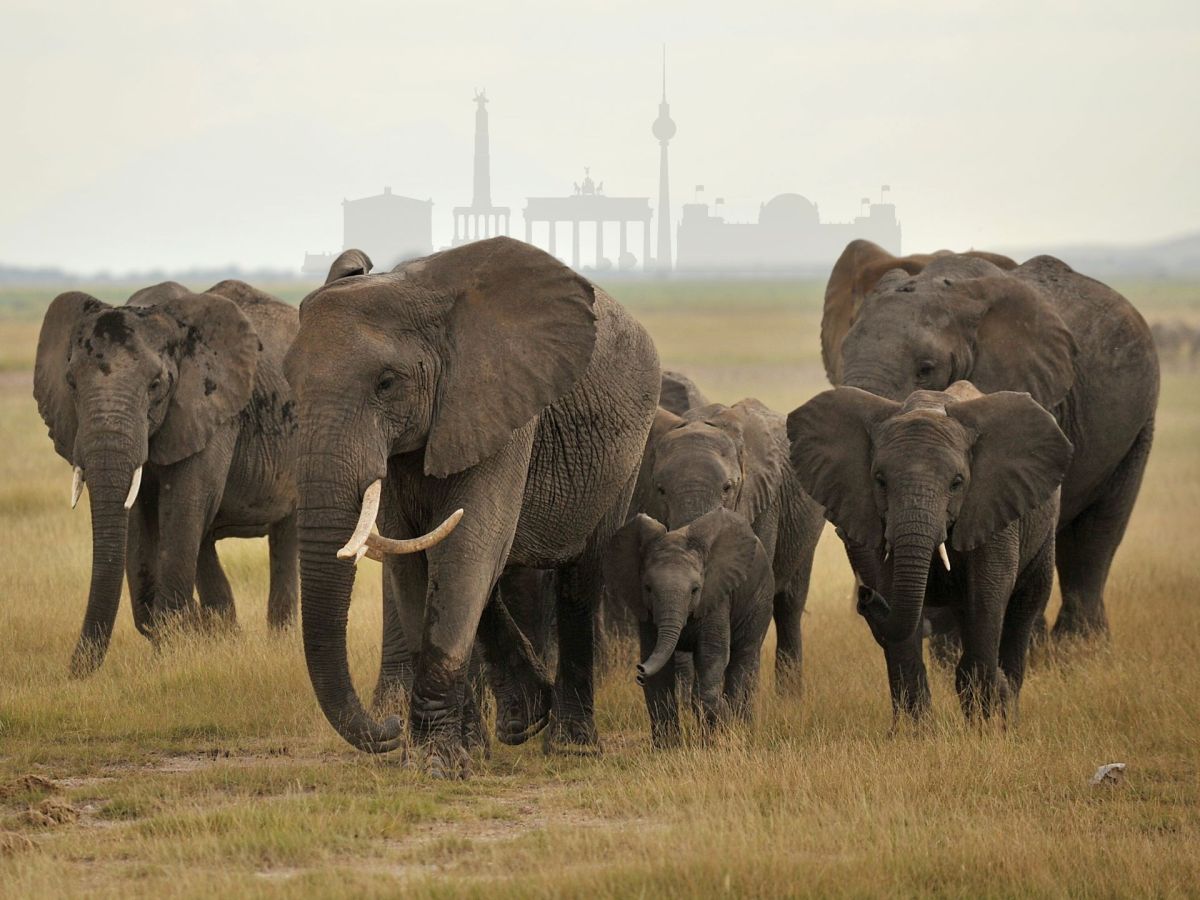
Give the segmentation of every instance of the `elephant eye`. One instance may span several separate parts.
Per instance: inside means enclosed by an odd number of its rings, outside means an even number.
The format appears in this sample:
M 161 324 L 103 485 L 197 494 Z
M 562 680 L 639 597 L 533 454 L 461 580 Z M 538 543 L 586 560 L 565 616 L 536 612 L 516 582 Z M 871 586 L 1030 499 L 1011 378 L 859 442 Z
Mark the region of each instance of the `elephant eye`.
M 162 385 L 162 381 L 161 377 L 156 377 L 152 379 L 149 385 L 149 390 L 153 393 L 157 393 Z
M 700 585 L 697 583 L 692 585 L 691 590 L 691 594 L 694 596 L 698 594 L 700 590 Z
M 390 390 L 396 384 L 398 377 L 396 373 L 392 371 L 385 371 L 379 378 L 376 385 L 377 392 L 384 393 Z
M 951 490 L 958 490 L 964 482 L 964 477 L 960 474 L 956 474 L 952 479 L 950 485 Z
M 876 472 L 874 475 L 874 479 L 877 486 L 882 490 L 886 490 L 886 480 L 884 476 L 881 472 Z
M 727 481 L 722 488 L 723 493 L 728 493 L 733 489 L 734 485 L 732 481 Z
M 924 360 L 918 365 L 917 374 L 919 378 L 926 378 L 932 374 L 936 367 L 934 362 L 928 360 Z
M 659 485 L 656 489 L 658 494 L 661 496 L 665 496 L 666 492 L 663 486 Z

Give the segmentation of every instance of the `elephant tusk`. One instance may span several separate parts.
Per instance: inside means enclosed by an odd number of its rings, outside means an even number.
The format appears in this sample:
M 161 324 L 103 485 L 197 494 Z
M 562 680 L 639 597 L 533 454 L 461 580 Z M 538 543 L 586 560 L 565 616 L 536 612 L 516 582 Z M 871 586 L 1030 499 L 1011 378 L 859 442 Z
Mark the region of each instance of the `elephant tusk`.
M 948 573 L 951 569 L 951 567 L 949 558 L 945 543 L 944 542 L 939 544 L 938 548 L 938 552 L 945 569 Z
M 139 465 L 135 470 L 131 479 L 129 490 L 124 502 L 124 509 L 128 510 L 131 509 L 137 498 L 140 488 L 142 476 L 142 466 Z
M 365 544 L 376 519 L 379 510 L 382 481 L 378 478 L 368 486 L 363 495 L 360 515 L 355 528 L 349 540 L 337 553 L 338 559 L 353 559 L 356 563 L 361 557 L 359 551 Z
M 71 494 L 71 508 L 75 509 L 81 496 L 83 489 L 85 480 L 83 471 L 81 467 L 75 466 L 73 470 L 73 474 Z
M 455 511 L 433 530 L 419 537 L 411 539 L 393 539 L 370 533 L 365 541 L 369 556 L 372 550 L 379 554 L 379 560 L 384 554 L 395 555 L 416 553 L 431 548 L 446 538 L 457 526 L 465 511 L 461 508 Z

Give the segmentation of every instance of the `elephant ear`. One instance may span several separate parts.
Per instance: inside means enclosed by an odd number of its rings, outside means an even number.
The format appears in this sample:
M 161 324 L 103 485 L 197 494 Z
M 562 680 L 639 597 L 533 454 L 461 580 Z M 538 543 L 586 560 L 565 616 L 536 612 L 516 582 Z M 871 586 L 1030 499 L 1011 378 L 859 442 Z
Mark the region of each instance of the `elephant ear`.
M 682 415 L 690 409 L 701 406 L 709 405 L 709 401 L 689 377 L 679 372 L 663 370 L 661 378 L 661 386 L 659 406 L 677 415 Z
M 854 323 L 864 298 L 870 293 L 887 272 L 898 268 L 911 275 L 919 273 L 931 257 L 925 256 L 896 257 L 873 242 L 859 239 L 848 244 L 835 264 L 826 287 L 821 330 L 822 358 L 830 384 L 838 385 L 841 381 L 841 346 L 846 334 Z
M 1064 398 L 1074 383 L 1076 344 L 1064 321 L 1044 294 L 1014 278 L 996 277 L 975 279 L 968 287 L 969 292 L 984 299 L 987 305 L 977 327 L 974 339 L 975 355 L 970 380 L 984 393 L 1003 391 L 1025 391 L 1047 409 L 1054 409 Z
M 656 520 L 644 514 L 638 514 L 614 534 L 607 547 L 602 564 L 604 585 L 610 596 L 616 598 L 634 612 L 640 621 L 648 621 L 651 614 L 642 586 L 642 568 L 645 551 L 655 541 L 666 533 L 665 527 Z
M 752 571 L 760 545 L 749 522 L 741 515 L 725 508 L 718 508 L 700 517 L 686 527 L 689 543 L 698 547 L 705 556 L 704 579 L 700 605 L 700 610 L 708 609 L 743 584 Z
M 629 507 L 630 513 L 646 513 L 660 520 L 666 517 L 664 512 L 658 508 L 658 497 L 653 484 L 653 473 L 656 457 L 658 440 L 662 435 L 683 423 L 683 419 L 669 410 L 659 407 L 651 426 L 644 449 L 633 496 Z
M 366 252 L 356 249 L 347 249 L 337 257 L 331 265 L 325 283 L 326 285 L 343 278 L 368 274 L 374 266 Z
M 259 350 L 259 339 L 251 323 L 234 302 L 219 296 L 206 294 L 191 294 L 158 304 L 156 308 L 176 318 L 183 332 L 176 353 L 178 376 L 163 423 L 150 441 L 149 458 L 159 465 L 168 465 L 194 454 L 204 447 L 218 427 L 240 413 L 249 401 L 254 384 Z
M 731 407 L 742 414 L 742 463 L 744 479 L 738 506 L 753 524 L 778 498 L 789 466 L 786 424 L 784 418 L 754 398 L 746 398 Z
M 787 432 L 791 447 L 791 464 L 805 491 L 825 509 L 827 518 L 854 542 L 873 549 L 883 546 L 883 533 L 880 514 L 875 501 L 871 466 L 873 450 L 871 434 L 877 425 L 900 410 L 900 404 L 855 388 L 843 387 L 823 392 L 792 412 L 787 418 Z
M 47 309 L 40 332 L 36 354 L 33 391 L 41 417 L 47 425 L 57 453 L 69 462 L 73 462 L 74 445 L 78 426 L 74 399 L 71 395 L 66 379 L 71 350 L 71 340 L 78 323 L 83 316 L 110 306 L 83 292 L 72 291 L 59 295 Z
M 974 399 L 946 405 L 946 413 L 961 423 L 973 437 L 970 482 L 951 535 L 952 547 L 963 552 L 976 548 L 1017 519 L 1048 501 L 1063 480 L 1072 455 L 1072 446 L 1052 416 L 1027 393 L 1002 391 Z
M 513 433 L 571 390 L 589 366 L 596 340 L 595 291 L 591 284 L 546 252 L 510 238 L 493 238 L 441 253 L 405 267 L 405 272 L 454 298 L 446 325 L 448 349 L 424 460 L 425 474 L 440 478 L 463 470 L 498 452 L 511 440 Z

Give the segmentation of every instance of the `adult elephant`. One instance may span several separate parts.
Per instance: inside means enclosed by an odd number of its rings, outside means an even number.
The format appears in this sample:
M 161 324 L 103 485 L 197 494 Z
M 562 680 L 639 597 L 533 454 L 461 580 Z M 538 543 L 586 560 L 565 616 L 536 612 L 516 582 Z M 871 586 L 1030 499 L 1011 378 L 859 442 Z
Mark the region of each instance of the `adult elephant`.
M 282 370 L 283 357 L 299 326 L 295 309 L 240 281 L 229 280 L 198 295 L 171 281 L 138 291 L 124 307 L 113 307 L 79 291 L 61 294 L 49 306 L 39 336 L 33 392 L 57 452 L 75 466 L 71 502 L 75 505 L 86 483 L 90 496 L 93 544 L 91 584 L 83 627 L 70 667 L 76 677 L 93 672 L 103 661 L 117 612 L 123 574 L 127 574 L 135 623 L 141 634 L 152 637 L 157 621 L 192 609 L 195 588 L 203 608 L 230 623 L 236 619 L 232 591 L 216 556 L 215 541 L 225 536 L 270 536 L 268 622 L 280 628 L 293 619 L 297 596 L 294 460 L 295 411 Z
M 403 727 L 395 716 L 379 723 L 364 710 L 350 680 L 346 651 L 346 618 L 357 558 L 371 546 L 425 553 L 386 557 L 400 603 L 394 639 L 410 642 L 407 655 L 416 661 L 410 704 L 410 731 L 431 774 L 465 776 L 468 763 L 461 736 L 465 677 L 476 633 L 487 641 L 491 628 L 476 629 L 505 567 L 556 569 L 558 662 L 548 746 L 593 750 L 598 744 L 593 715 L 593 611 L 598 598 L 600 560 L 606 542 L 623 522 L 646 435 L 657 406 L 660 376 L 657 355 L 649 336 L 612 298 L 544 252 L 510 238 L 496 238 L 445 251 L 372 276 L 357 250 L 334 262 L 330 282 L 304 299 L 299 334 L 285 364 L 300 412 L 299 511 L 304 646 L 310 677 L 321 708 L 338 733 L 359 749 L 381 753 L 401 745 Z M 376 518 L 392 537 L 418 541 L 398 546 L 367 535 Z M 459 509 L 466 511 L 456 529 L 445 522 Z
M 1049 256 L 1038 256 L 1020 265 L 993 255 L 941 253 L 928 258 L 897 258 L 867 241 L 850 243 L 835 266 L 826 292 L 822 341 L 827 373 L 832 383 L 857 387 L 899 402 L 916 389 L 942 390 L 959 379 L 971 380 L 982 392 L 1025 391 L 1052 413 L 1076 450 L 1063 483 L 1055 559 L 1062 593 L 1062 608 L 1053 630 L 1056 636 L 1084 636 L 1108 633 L 1103 588 L 1135 502 L 1151 447 L 1159 385 L 1159 366 L 1150 330 L 1136 309 L 1120 294 Z

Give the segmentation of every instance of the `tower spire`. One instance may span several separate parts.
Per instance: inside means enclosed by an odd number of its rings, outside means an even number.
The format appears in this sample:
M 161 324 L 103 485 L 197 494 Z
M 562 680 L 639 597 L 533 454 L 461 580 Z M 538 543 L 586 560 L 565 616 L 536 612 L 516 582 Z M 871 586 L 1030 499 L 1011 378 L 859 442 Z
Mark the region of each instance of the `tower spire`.
M 669 105 L 666 98 L 666 60 L 664 43 L 662 54 L 662 98 L 659 108 L 659 114 L 652 126 L 652 133 L 660 144 L 660 183 L 659 187 L 657 267 L 659 271 L 666 272 L 672 268 L 671 220 L 669 194 L 668 143 L 676 131 L 676 127 L 669 113 Z

